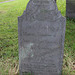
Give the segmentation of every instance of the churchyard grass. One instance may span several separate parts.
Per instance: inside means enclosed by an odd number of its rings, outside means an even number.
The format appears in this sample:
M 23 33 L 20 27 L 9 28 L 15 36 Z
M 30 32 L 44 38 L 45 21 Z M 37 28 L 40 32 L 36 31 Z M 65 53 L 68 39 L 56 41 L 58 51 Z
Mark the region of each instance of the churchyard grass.
M 19 60 L 18 53 L 18 18 L 17 20 L 18 16 L 21 16 L 26 7 L 26 5 L 28 1 L 29 0 L 14 0 L 16 1 L 7 2 L 9 3 L 4 3 L 0 4 L 0 75 L 15 75 L 15 72 L 17 75 L 18 71 L 18 58 Z
M 11 2 L 5 3 L 0 4 L 0 75 L 18 75 L 19 70 L 18 65 L 18 61 L 19 63 L 18 58 L 19 60 L 18 53 L 18 21 L 17 17 L 22 15 L 22 14 L 25 9 L 28 2 L 28 0 L 16 0 Z M 63 68 L 63 72 L 62 70 L 63 75 L 75 75 L 75 62 L 74 64 L 75 60 L 74 62 L 75 58 L 75 38 L 74 40 L 75 34 L 75 21 L 73 20 L 71 20 L 67 19 L 66 29 L 65 44 L 64 57 Z M 65 16 L 66 8 L 66 0 L 57 0 L 58 9 L 60 10 L 63 16 Z M 3 0 L 0 0 L 1 1 Z
M 10 1 L 8 0 L 0 0 L 0 2 L 6 1 Z
M 62 15 L 65 16 L 66 14 L 66 0 L 57 0 L 57 4 L 58 10 L 60 10 Z

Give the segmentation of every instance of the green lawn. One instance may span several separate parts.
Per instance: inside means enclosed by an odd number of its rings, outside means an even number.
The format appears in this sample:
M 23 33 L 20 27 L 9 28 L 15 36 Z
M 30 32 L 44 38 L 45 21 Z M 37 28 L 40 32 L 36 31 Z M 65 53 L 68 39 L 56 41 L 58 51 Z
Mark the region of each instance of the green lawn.
M 15 72 L 17 75 L 18 71 L 18 58 L 19 60 L 18 55 L 18 21 L 17 17 L 22 15 L 22 14 L 26 7 L 26 3 L 27 4 L 29 0 L 16 0 L 11 2 L 0 4 L 0 75 L 15 75 Z M 64 58 L 63 62 L 64 60 L 63 65 L 63 75 L 75 75 L 75 62 L 74 64 L 75 60 L 74 62 L 75 58 L 75 38 L 74 40 L 75 34 L 75 21 L 71 20 L 68 19 L 67 21 L 66 30 L 65 45 Z M 66 2 L 65 0 L 57 0 L 58 8 L 61 12 L 64 17 L 65 15 L 66 5 L 65 1 Z M 3 0 L 0 0 L 1 1 Z
M 8 1 L 10 0 L 0 0 L 0 2 Z
M 9 75 L 7 74 L 12 75 L 16 75 L 14 74 L 18 72 L 18 18 L 17 20 L 18 16 L 21 16 L 26 7 L 26 5 L 28 1 L 26 0 L 16 0 L 11 2 L 0 4 L 0 75 Z

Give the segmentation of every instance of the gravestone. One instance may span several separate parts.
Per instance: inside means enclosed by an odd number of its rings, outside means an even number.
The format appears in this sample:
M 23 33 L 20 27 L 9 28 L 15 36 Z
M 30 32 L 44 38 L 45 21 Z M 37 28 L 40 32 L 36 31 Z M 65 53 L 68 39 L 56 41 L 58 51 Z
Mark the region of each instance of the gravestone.
M 63 17 L 62 16 L 60 12 L 58 10 L 56 5 L 55 0 L 30 0 L 25 11 L 24 11 L 23 15 L 18 18 L 18 24 L 19 40 L 19 65 L 20 75 L 61 75 L 62 67 L 63 56 L 64 48 L 65 29 L 66 22 L 65 24 L 66 19 Z
M 56 3 L 56 0 L 55 1 Z
M 66 16 L 69 18 L 75 18 L 75 0 L 66 0 Z

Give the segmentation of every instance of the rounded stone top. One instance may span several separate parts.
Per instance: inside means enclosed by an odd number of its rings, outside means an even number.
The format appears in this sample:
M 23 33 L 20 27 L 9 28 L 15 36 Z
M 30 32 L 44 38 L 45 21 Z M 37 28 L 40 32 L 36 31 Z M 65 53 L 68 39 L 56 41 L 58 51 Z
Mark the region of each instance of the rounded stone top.
M 60 16 L 61 18 L 61 15 L 57 8 L 57 6 L 55 2 L 55 0 L 30 0 L 27 6 L 26 10 L 23 14 L 23 16 L 26 16 L 26 19 L 30 19 L 30 20 L 34 19 L 35 21 L 35 19 L 40 20 L 47 20 L 47 18 L 50 22 L 50 20 L 53 21 L 59 18 Z

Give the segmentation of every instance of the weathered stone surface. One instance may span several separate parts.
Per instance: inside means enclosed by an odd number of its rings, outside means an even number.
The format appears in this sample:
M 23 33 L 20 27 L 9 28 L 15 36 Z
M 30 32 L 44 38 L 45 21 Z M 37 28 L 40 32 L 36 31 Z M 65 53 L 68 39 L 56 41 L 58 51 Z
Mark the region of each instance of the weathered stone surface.
M 70 18 L 75 18 L 75 0 L 66 0 L 66 16 Z
M 19 66 L 20 71 L 20 75 L 27 75 L 28 73 L 35 75 L 61 75 L 62 67 L 63 55 L 64 43 L 65 31 L 65 27 L 66 23 L 65 22 L 65 18 L 61 16 L 61 14 L 58 10 L 56 5 L 55 0 L 30 0 L 30 1 L 27 6 L 26 11 L 25 10 L 22 16 L 18 18 L 18 24 L 19 40 L 19 62 L 20 68 Z

